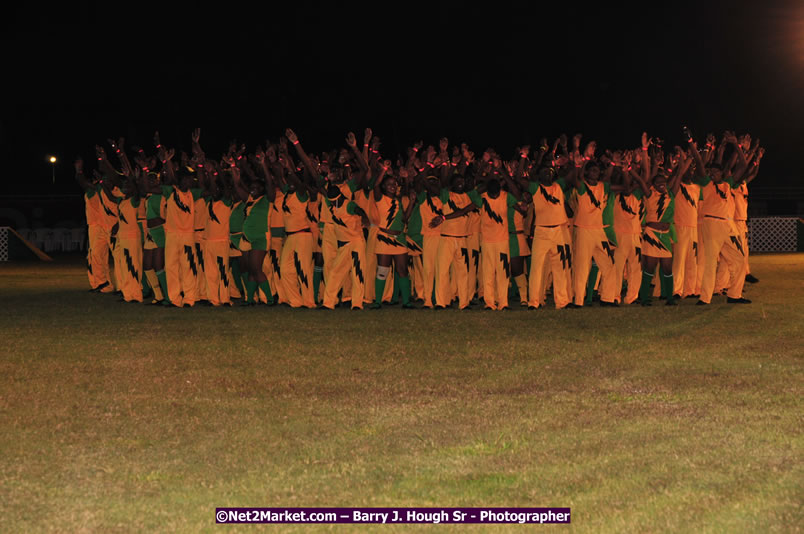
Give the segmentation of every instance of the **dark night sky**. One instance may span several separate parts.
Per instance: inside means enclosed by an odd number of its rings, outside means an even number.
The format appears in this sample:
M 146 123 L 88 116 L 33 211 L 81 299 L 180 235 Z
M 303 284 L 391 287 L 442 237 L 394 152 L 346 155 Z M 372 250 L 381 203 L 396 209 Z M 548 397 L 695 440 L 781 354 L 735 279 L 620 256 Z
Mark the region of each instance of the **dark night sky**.
M 93 144 L 118 135 L 150 149 L 153 130 L 159 129 L 165 144 L 188 149 L 191 128 L 202 126 L 202 143 L 209 155 L 217 155 L 235 137 L 252 147 L 292 126 L 310 150 L 320 150 L 342 145 L 345 132 L 371 126 L 383 139 L 384 152 L 391 156 L 419 137 L 432 144 L 445 134 L 454 142 L 467 141 L 477 153 L 490 145 L 507 155 L 515 146 L 560 134 L 582 132 L 604 149 L 635 146 L 642 130 L 680 145 L 682 125 L 688 124 L 700 139 L 707 131 L 749 131 L 768 148 L 760 178 L 767 185 L 802 185 L 798 154 L 804 132 L 804 2 L 705 2 L 705 7 L 679 2 L 656 7 L 646 3 L 627 8 L 601 3 L 599 7 L 534 5 L 525 10 L 492 2 L 485 8 L 456 5 L 376 3 L 363 8 L 330 6 L 218 3 L 213 10 L 190 5 L 166 10 L 161 4 L 129 3 L 117 7 L 91 1 L 47 10 L 37 3 L 15 8 L 2 23 L 5 102 L 0 116 L 4 193 L 75 192 L 70 161 L 77 153 L 91 159 Z M 59 156 L 56 187 L 52 187 L 46 154 Z

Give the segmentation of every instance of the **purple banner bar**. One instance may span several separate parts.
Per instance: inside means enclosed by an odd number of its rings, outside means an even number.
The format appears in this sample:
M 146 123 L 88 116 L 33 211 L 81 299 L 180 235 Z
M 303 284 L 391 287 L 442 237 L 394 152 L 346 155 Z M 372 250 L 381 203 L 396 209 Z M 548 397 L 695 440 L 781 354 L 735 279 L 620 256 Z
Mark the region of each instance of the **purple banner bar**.
M 484 523 L 488 524 L 503 523 L 570 523 L 570 508 L 243 508 L 216 508 L 216 523 L 383 523 L 467 523 Z

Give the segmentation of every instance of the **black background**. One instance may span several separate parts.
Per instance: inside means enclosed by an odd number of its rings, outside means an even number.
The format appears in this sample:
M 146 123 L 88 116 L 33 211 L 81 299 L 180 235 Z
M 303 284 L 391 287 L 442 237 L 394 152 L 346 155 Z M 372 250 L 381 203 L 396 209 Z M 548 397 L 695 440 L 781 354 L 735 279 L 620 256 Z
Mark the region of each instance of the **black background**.
M 760 137 L 767 151 L 757 185 L 802 185 L 798 151 L 804 137 L 804 3 L 778 2 L 599 4 L 521 5 L 492 2 L 485 5 L 387 2 L 370 4 L 235 3 L 185 4 L 81 2 L 53 7 L 37 4 L 14 5 L 3 21 L 4 106 L 0 123 L 4 193 L 75 193 L 71 161 L 79 153 L 91 163 L 94 144 L 120 136 L 151 150 L 153 130 L 159 130 L 166 145 L 189 150 L 191 128 L 202 127 L 202 144 L 209 155 L 218 155 L 234 137 L 252 147 L 293 127 L 309 150 L 318 151 L 344 145 L 345 132 L 370 126 L 383 140 L 382 152 L 391 158 L 419 137 L 432 144 L 446 134 L 452 143 L 466 141 L 477 154 L 490 145 L 510 156 L 515 146 L 578 131 L 604 149 L 636 146 L 643 129 L 675 145 L 682 142 L 681 126 L 689 125 L 698 138 L 727 129 Z M 51 185 L 50 153 L 58 157 L 55 186 Z

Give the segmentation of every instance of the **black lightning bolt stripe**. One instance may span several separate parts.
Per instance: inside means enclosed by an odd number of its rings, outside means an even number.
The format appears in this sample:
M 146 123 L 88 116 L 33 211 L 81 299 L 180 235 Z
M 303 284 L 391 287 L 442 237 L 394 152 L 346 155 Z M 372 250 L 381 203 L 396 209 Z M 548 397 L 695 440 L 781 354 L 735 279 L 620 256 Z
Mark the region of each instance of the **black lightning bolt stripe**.
M 620 206 L 622 210 L 633 215 L 637 215 L 633 210 L 628 204 L 626 200 L 626 195 L 622 194 L 621 192 L 618 196 Z
M 270 251 L 270 255 L 271 261 L 274 271 L 279 279 L 280 277 L 281 279 L 281 274 L 279 262 L 275 249 L 271 249 Z
M 283 198 L 282 207 L 282 211 L 285 212 L 290 213 L 290 210 L 287 203 L 288 203 L 288 199 L 290 195 L 291 194 L 286 194 Z
M 210 202 L 208 206 L 209 218 L 213 221 L 219 224 L 221 224 L 221 223 L 214 211 L 213 206 L 214 206 L 214 202 Z
M 462 208 L 458 208 L 458 207 L 452 199 L 451 198 L 448 202 L 449 207 L 451 208 L 453 212 L 457 212 Z M 464 213 L 464 214 L 460 216 L 468 216 L 468 213 Z
M 228 288 L 229 286 L 226 268 L 224 264 L 223 257 L 217 255 L 217 263 L 220 277 L 224 287 Z
M 391 204 L 389 208 L 386 220 L 386 228 L 390 228 L 392 224 L 398 208 L 398 204 L 396 198 L 391 198 Z
M 685 186 L 682 183 L 680 187 L 683 196 L 686 200 L 692 207 L 696 207 L 696 203 Z
M 572 267 L 572 255 L 571 248 L 570 244 L 565 244 L 567 259 L 568 268 L 571 269 Z
M 121 221 L 125 224 L 128 224 L 128 222 L 124 215 L 124 213 L 122 209 L 120 210 L 119 211 L 119 217 Z
M 494 221 L 499 224 L 503 224 L 503 220 L 501 216 L 493 211 L 485 195 L 482 199 L 483 207 L 484 210 L 490 218 Z
M 466 267 L 467 271 L 469 270 L 470 266 L 470 260 L 468 250 L 467 248 L 461 248 L 461 254 L 463 257 Z
M 656 214 L 657 220 L 660 220 L 665 210 L 665 201 L 667 200 L 667 196 L 666 192 L 661 193 L 657 203 Z
M 603 248 L 613 263 L 614 259 L 614 256 L 613 243 L 612 243 L 608 241 L 605 241 L 601 242 Z
M 721 198 L 725 200 L 727 197 L 725 192 L 720 189 L 719 185 L 716 185 L 714 186 L 717 193 Z
M 560 200 L 556 197 L 553 196 L 549 194 L 544 186 L 540 186 L 539 188 L 545 200 L 553 204 L 559 204 Z
M 472 250 L 472 257 L 474 264 L 474 268 L 477 269 L 479 264 L 480 251 L 478 250 Z
M 203 254 L 201 249 L 201 245 L 200 243 L 196 243 L 196 255 L 199 268 L 200 267 L 201 271 L 204 271 L 204 267 Z
M 560 256 L 560 257 L 562 264 L 562 269 L 566 269 L 567 267 L 567 258 L 565 249 L 563 245 L 557 245 L 557 250 Z
M 586 186 L 587 193 L 591 202 L 596 208 L 600 208 L 601 204 L 594 194 L 591 188 L 587 183 Z
M 184 248 L 185 253 L 187 257 L 188 262 L 192 271 L 196 277 L 198 273 L 194 255 L 193 246 L 186 245 Z
M 106 203 L 105 203 L 102 199 L 100 203 L 104 210 L 107 215 L 112 217 L 116 217 L 117 215 L 107 207 Z
M 190 208 L 181 201 L 179 197 L 177 192 L 174 191 L 173 198 L 175 203 L 178 208 L 186 213 L 191 213 L 191 212 Z
M 654 239 L 650 233 L 646 232 L 643 236 L 643 240 L 644 240 L 648 243 L 657 248 L 663 249 L 667 249 L 666 248 L 661 242 Z
M 294 251 L 293 255 L 294 257 L 294 263 L 299 280 L 303 283 L 305 287 L 309 287 L 308 279 L 302 268 L 297 252 Z
M 693 247 L 694 255 L 697 259 L 698 255 L 698 242 L 693 242 Z
M 500 256 L 500 260 L 502 263 L 503 269 L 507 278 L 510 278 L 510 271 L 508 255 L 501 251 Z
M 364 281 L 364 277 L 362 269 L 360 262 L 359 255 L 357 251 L 352 251 L 351 256 L 352 254 L 353 266 L 354 270 L 357 277 L 361 284 L 365 283 Z
M 638 260 L 641 264 L 642 258 L 642 254 L 641 247 L 635 247 L 635 251 L 638 258 Z
M 346 225 L 346 223 L 341 219 L 334 214 L 334 211 L 332 214 L 332 218 L 334 223 L 345 227 Z
M 377 233 L 377 238 L 378 240 L 390 245 L 395 246 L 401 246 L 398 241 L 395 240 L 386 236 L 381 233 Z
M 736 236 L 730 236 L 730 240 L 744 257 L 745 254 L 742 245 L 738 237 Z
M 337 248 L 341 248 L 349 244 L 349 242 L 347 241 L 342 241 L 338 240 L 336 241 L 337 245 Z
M 317 219 L 315 217 L 309 210 L 309 203 L 305 208 L 306 217 L 310 222 L 317 223 Z
M 431 196 L 427 195 L 426 198 L 426 202 L 430 208 L 433 213 L 437 215 L 442 215 L 442 213 L 441 209 L 436 207 L 433 201 Z
M 87 268 L 89 273 L 91 274 L 93 273 L 92 268 L 92 264 L 91 264 L 89 256 L 87 258 Z
M 128 271 L 134 279 L 139 279 L 139 276 L 132 259 L 128 249 L 123 247 L 123 253 Z

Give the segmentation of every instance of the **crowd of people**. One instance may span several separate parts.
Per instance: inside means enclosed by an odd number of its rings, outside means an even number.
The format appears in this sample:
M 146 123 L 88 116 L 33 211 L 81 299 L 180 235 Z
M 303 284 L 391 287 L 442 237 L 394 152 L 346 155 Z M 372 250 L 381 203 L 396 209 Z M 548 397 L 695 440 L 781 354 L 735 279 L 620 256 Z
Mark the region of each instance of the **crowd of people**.
M 172 306 L 258 304 L 313 308 L 379 308 L 387 303 L 429 308 L 469 308 L 482 302 L 484 309 L 509 310 L 509 293 L 518 295 L 519 305 L 533 310 L 552 302 L 556 308 L 577 308 L 599 301 L 599 306 L 651 305 L 657 296 L 667 305 L 677 305 L 680 298 L 696 298 L 698 305 L 710 305 L 715 294 L 727 293 L 726 303 L 751 303 L 743 295 L 744 282 L 757 282 L 748 269 L 747 186 L 756 176 L 765 150 L 749 136 L 726 132 L 719 141 L 710 133 L 701 148 L 685 127 L 686 146 L 664 147 L 661 140 L 643 133 L 639 145 L 631 149 L 601 151 L 594 140 L 582 147 L 582 135 L 516 148 L 510 160 L 490 148 L 477 157 L 466 144 L 451 146 L 445 137 L 434 147 L 417 142 L 394 162 L 381 156 L 379 138 L 366 128 L 361 146 L 353 132 L 346 135 L 346 148 L 308 155 L 294 131 L 248 154 L 244 145 L 231 144 L 220 159 L 208 159 L 200 144 L 201 129 L 194 130 L 190 154 L 163 146 L 157 133 L 154 138 L 155 155 L 135 146 L 128 155 L 122 139 L 109 142 L 117 169 L 102 146 L 96 146 L 97 168 L 87 177 L 81 159 L 75 162 L 76 179 L 84 191 L 89 236 L 88 275 L 92 291 L 122 294 L 122 300 Z

